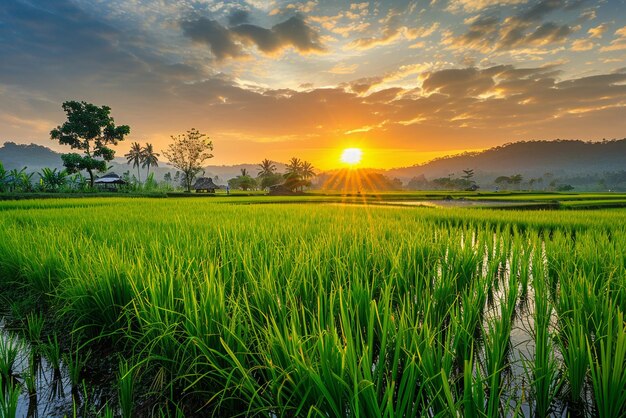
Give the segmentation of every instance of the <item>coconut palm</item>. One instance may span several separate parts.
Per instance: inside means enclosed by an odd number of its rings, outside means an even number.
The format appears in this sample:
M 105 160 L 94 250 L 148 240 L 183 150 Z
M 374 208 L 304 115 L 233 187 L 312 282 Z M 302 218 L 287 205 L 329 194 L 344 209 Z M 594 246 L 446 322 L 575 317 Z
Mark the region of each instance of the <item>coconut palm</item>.
M 140 173 L 140 165 L 143 161 L 143 151 L 139 143 L 133 142 L 128 153 L 123 156 L 127 158 L 127 162 L 129 165 L 132 161 L 133 167 L 137 167 L 138 175 L 138 180 L 141 184 Z
M 289 163 L 286 167 L 286 171 L 288 174 L 292 174 L 301 175 L 302 166 L 303 162 L 298 158 L 294 157 L 290 159 Z
M 246 168 L 242 168 L 241 170 L 240 168 L 241 175 L 242 177 L 247 176 L 248 176 L 248 172 Z
M 160 154 L 154 152 L 153 145 L 147 142 L 145 146 L 141 151 L 142 157 L 143 158 L 142 163 L 142 168 L 147 167 L 147 176 L 151 175 L 150 174 L 150 166 L 158 167 L 158 158 Z
M 313 166 L 310 162 L 306 161 L 303 161 L 301 167 L 301 176 L 306 180 L 315 176 L 316 175 L 314 171 L 315 168 Z
M 258 175 L 258 177 L 264 177 L 272 175 L 276 170 L 276 166 L 271 160 L 265 159 L 259 164 L 260 169 Z

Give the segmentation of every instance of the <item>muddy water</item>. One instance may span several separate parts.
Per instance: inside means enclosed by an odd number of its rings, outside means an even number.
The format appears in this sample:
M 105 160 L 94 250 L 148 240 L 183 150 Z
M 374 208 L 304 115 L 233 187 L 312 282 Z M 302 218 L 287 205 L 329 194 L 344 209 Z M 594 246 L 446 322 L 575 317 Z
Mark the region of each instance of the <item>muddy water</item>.
M 70 379 L 67 365 L 61 359 L 58 369 L 54 367 L 52 362 L 35 347 L 17 333 L 7 329 L 4 318 L 0 315 L 0 344 L 5 347 L 9 346 L 17 349 L 17 356 L 13 365 L 10 379 L 17 388 L 20 394 L 18 400 L 16 418 L 59 418 L 67 416 L 73 416 L 75 411 L 77 416 L 98 416 L 101 411 L 104 400 L 101 389 L 96 386 L 85 384 L 73 387 Z
M 0 336 L 4 344 L 17 348 L 18 352 L 12 371 L 12 380 L 19 386 L 20 394 L 17 409 L 17 417 L 62 417 L 71 410 L 72 400 L 72 390 L 67 370 L 63 363 L 57 371 L 45 357 L 36 353 L 31 345 L 15 333 L 6 330 L 4 320 L 0 318 Z M 29 394 L 27 387 L 27 379 L 32 370 L 33 376 L 34 390 Z

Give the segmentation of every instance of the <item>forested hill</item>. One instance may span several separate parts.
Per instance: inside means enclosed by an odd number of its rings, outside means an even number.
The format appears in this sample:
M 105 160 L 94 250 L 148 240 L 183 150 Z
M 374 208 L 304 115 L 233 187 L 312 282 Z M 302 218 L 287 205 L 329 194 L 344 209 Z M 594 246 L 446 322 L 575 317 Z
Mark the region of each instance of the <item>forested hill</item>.
M 386 174 L 390 177 L 396 177 L 406 179 L 422 175 L 428 178 L 444 177 L 451 174 L 460 175 L 464 169 L 474 169 L 477 175 L 487 176 L 521 174 L 527 177 L 540 176 L 547 172 L 557 175 L 581 175 L 626 170 L 626 138 L 624 139 L 599 142 L 587 142 L 572 140 L 538 141 L 516 142 L 493 148 L 477 153 L 456 155 L 442 158 L 420 165 L 389 170 Z
M 33 144 L 28 145 L 18 144 L 11 142 L 6 142 L 0 148 L 0 161 L 6 170 L 15 169 L 21 169 L 27 166 L 27 171 L 37 171 L 44 167 L 53 168 L 62 168 L 62 163 L 60 154 L 44 146 Z

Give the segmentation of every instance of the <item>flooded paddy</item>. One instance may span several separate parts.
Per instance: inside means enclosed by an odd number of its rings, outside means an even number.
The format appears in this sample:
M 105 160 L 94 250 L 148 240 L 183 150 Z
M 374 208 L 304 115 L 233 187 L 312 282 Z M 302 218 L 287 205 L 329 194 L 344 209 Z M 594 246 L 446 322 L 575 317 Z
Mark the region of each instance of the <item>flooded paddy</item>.
M 620 398 L 626 391 L 625 269 L 626 213 L 617 210 L 588 212 L 467 210 L 463 208 L 398 210 L 383 206 L 293 205 L 223 205 L 200 199 L 181 201 L 144 201 L 117 201 L 114 211 L 107 207 L 6 210 L 0 221 L 0 276 L 28 284 L 27 291 L 44 296 L 59 310 L 50 313 L 72 328 L 117 343 L 107 359 L 116 395 L 108 398 L 109 412 L 127 416 L 247 416 L 327 415 L 338 416 L 620 416 L 626 409 Z M 40 414 L 56 414 L 57 404 L 75 404 L 92 411 L 103 411 L 96 385 L 73 378 L 72 364 L 57 353 L 46 334 L 41 354 L 47 363 L 37 394 L 37 405 L 48 398 L 50 383 L 61 381 L 62 392 Z M 27 359 L 14 373 L 22 410 L 28 412 L 30 398 L 24 396 L 22 369 L 30 367 Z M 60 381 L 50 372 L 50 364 L 59 364 Z M 65 341 L 63 353 L 72 353 L 71 344 Z M 25 349 L 22 357 L 31 357 L 33 349 Z

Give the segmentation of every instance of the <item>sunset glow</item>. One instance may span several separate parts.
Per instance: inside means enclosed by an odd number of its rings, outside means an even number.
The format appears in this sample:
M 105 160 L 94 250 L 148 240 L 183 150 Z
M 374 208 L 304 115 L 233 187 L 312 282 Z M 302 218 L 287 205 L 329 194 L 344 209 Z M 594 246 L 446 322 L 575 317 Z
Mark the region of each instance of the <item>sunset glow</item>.
M 288 0 L 227 2 L 212 0 L 190 2 L 39 0 L 4 2 L 0 9 L 0 127 L 0 141 L 42 144 L 61 152 L 63 148 L 49 140 L 49 132 L 64 118 L 60 105 L 64 100 L 82 100 L 111 107 L 116 123 L 131 126 L 130 137 L 115 147 L 116 157 L 127 153 L 133 141 L 150 141 L 158 154 L 167 148 L 171 136 L 195 127 L 208 136 L 215 146 L 212 165 L 254 163 L 266 158 L 285 163 L 295 155 L 322 169 L 339 168 L 347 162 L 336 157 L 341 143 L 358 141 L 376 152 L 376 160 L 364 155 L 361 166 L 387 168 L 415 165 L 433 157 L 498 146 L 508 142 L 564 138 L 592 141 L 622 137 L 626 129 L 626 68 L 626 0 L 598 2 L 570 0 L 558 1 L 513 0 L 500 2 L 483 0 L 340 2 L 326 0 L 293 2 Z
M 344 163 L 350 165 L 355 165 L 361 162 L 362 157 L 362 153 L 361 149 L 357 148 L 348 148 L 343 151 L 340 160 Z

